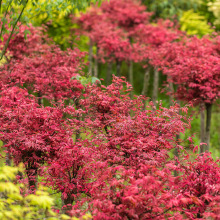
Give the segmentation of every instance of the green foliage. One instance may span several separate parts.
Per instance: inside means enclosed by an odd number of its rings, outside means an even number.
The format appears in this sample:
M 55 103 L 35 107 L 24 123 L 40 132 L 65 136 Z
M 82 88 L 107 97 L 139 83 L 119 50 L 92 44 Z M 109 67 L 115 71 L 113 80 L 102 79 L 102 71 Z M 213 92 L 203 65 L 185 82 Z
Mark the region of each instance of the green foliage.
M 71 78 L 72 79 L 76 79 L 80 81 L 83 86 L 86 86 L 88 84 L 94 84 L 96 83 L 101 84 L 101 81 L 97 78 L 93 76 L 86 76 L 88 77 L 78 75 Z
M 54 12 L 54 16 L 50 24 L 47 24 L 48 30 L 48 34 L 54 41 L 57 44 L 64 50 L 68 48 L 72 48 L 73 47 L 74 37 L 72 33 L 71 32 L 72 27 L 73 29 L 73 25 L 71 20 L 68 16 L 62 17 L 60 19 L 60 16 L 58 12 Z
M 38 5 L 34 6 L 35 8 L 35 14 L 31 16 L 30 22 L 35 26 L 41 26 L 42 24 L 46 24 L 49 37 L 53 38 L 53 39 L 55 43 L 60 45 L 62 49 L 65 49 L 72 46 L 71 41 L 73 41 L 71 32 L 70 31 L 73 25 L 68 15 L 72 12 L 77 13 L 79 10 L 75 5 L 67 4 L 67 1 L 58 1 L 57 4 L 52 4 L 50 3 L 51 1 L 48 2 L 43 0 L 38 1 Z M 33 7 L 32 5 L 28 5 L 28 9 L 34 8 Z M 28 10 L 24 13 L 29 13 L 29 10 Z
M 181 16 L 183 11 L 191 9 L 197 10 L 201 3 L 201 0 L 143 0 L 142 2 L 147 6 L 148 10 L 154 12 L 154 18 L 162 17 L 163 18 L 168 18 L 179 17 Z
M 206 20 L 212 24 L 214 24 L 215 18 L 213 14 L 209 9 L 209 8 L 208 4 L 213 2 L 216 0 L 202 0 L 201 2 L 201 6 L 200 4 L 198 11 L 201 15 L 205 16 Z
M 204 36 L 205 35 L 210 34 L 214 31 L 208 23 L 205 17 L 197 13 L 193 12 L 193 10 L 189 10 L 189 11 L 184 12 L 181 18 L 180 17 L 181 30 L 184 31 L 189 35 L 196 35 L 200 37 Z

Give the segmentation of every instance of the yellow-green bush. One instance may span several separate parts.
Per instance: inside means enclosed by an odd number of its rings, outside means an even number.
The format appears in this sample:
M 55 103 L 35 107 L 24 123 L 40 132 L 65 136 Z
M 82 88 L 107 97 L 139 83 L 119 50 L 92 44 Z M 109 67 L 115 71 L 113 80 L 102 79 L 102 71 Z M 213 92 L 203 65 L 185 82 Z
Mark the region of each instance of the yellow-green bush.
M 209 11 L 211 11 L 214 15 L 216 19 L 214 22 L 215 25 L 220 25 L 220 0 L 216 0 L 215 2 L 210 2 L 208 3 Z
M 197 13 L 193 12 L 193 10 L 189 10 L 185 12 L 184 12 L 181 18 L 180 19 L 181 30 L 186 32 L 189 35 L 196 35 L 200 37 L 204 36 L 205 35 L 210 34 L 214 31 L 210 25 L 208 23 L 205 17 Z

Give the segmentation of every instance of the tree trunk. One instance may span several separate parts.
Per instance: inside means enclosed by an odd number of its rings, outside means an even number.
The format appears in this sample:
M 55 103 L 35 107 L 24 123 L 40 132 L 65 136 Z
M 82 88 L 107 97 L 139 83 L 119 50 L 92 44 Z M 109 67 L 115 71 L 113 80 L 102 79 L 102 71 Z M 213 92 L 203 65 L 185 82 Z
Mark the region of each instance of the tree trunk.
M 120 68 L 121 70 L 121 62 L 117 61 L 116 62 L 116 75 L 119 76 L 121 75 Z
M 130 59 L 129 64 L 129 81 L 132 87 L 133 87 L 133 63 Z M 133 96 L 133 89 L 130 94 L 131 94 L 131 99 Z
M 28 167 L 26 170 L 26 172 L 28 177 L 29 189 L 31 192 L 31 193 L 35 193 L 35 192 L 37 188 L 37 168 L 32 167 Z
M 93 43 L 91 38 L 90 37 L 89 46 L 89 59 L 88 57 L 89 63 L 89 75 L 93 76 L 92 75 L 92 71 L 93 73 L 92 69 L 93 65 Z
M 152 100 L 155 106 L 156 106 L 156 102 L 158 98 L 158 93 L 159 79 L 159 71 L 156 69 L 155 68 L 154 76 L 153 91 Z
M 131 61 L 129 61 L 129 81 L 132 86 L 133 86 L 133 62 Z
M 62 206 L 66 206 L 64 207 L 63 208 L 63 212 L 64 214 L 68 214 L 69 211 L 71 211 L 73 202 L 74 202 L 74 197 L 71 195 L 67 195 L 67 198 L 64 199 L 62 196 Z
M 6 156 L 6 163 L 5 161 L 6 165 L 7 166 L 11 166 L 11 162 L 10 155 L 7 151 Z
M 171 82 L 169 82 L 169 93 L 170 91 L 169 100 L 169 106 L 172 106 L 173 104 L 174 97 L 173 93 L 174 95 L 174 90 L 173 83 Z
M 201 104 L 200 109 L 201 113 L 200 114 L 201 118 L 200 119 L 200 132 L 201 138 L 200 136 L 201 142 L 201 143 L 205 143 L 205 115 L 204 106 L 205 105 Z M 200 153 L 204 153 L 205 151 L 206 145 L 201 145 L 200 152 Z
M 106 84 L 109 85 L 111 84 L 112 72 L 112 62 L 109 62 L 107 65 L 107 71 L 106 80 Z
M 213 104 L 206 103 L 206 124 L 205 139 L 205 143 L 207 144 L 206 146 L 206 150 L 209 151 L 210 145 L 210 133 L 211 121 L 212 105 Z
M 11 164 L 10 154 L 6 151 L 8 150 L 7 147 L 5 149 L 4 145 L 4 141 L 2 147 L 6 150 L 5 161 L 6 166 L 11 166 L 12 162 Z
M 76 129 L 75 140 L 75 142 L 78 142 L 78 139 L 80 139 L 80 129 Z M 75 101 L 75 105 L 77 110 L 80 108 L 79 99 L 76 99 Z M 78 114 L 76 118 L 78 121 L 82 120 Z
M 142 95 L 147 96 L 148 89 L 149 85 L 150 73 L 150 68 L 147 68 L 145 72 L 144 79 L 144 85 L 143 86 Z M 146 108 L 146 100 L 144 100 L 144 111 Z
M 179 154 L 177 146 L 174 150 L 174 157 L 175 155 L 178 159 L 179 158 Z M 176 136 L 176 141 L 179 146 L 179 142 L 180 136 L 178 133 Z M 174 176 L 178 176 L 178 174 L 175 169 L 174 174 Z M 176 164 L 177 166 L 177 161 Z
M 41 105 L 42 103 L 42 96 L 41 92 L 38 92 L 37 96 L 38 98 L 38 104 Z
M 174 151 L 174 155 L 179 159 L 179 154 L 177 146 Z M 176 142 L 179 146 L 180 142 L 180 134 L 177 134 L 176 137 Z M 176 102 L 180 105 L 178 106 L 181 106 L 181 104 L 179 100 Z M 174 175 L 177 176 L 178 176 L 178 174 L 175 170 Z M 179 114 L 182 114 L 180 112 L 179 110 Z M 176 164 L 177 166 L 177 163 Z
M 96 56 L 94 70 L 94 76 L 98 78 L 98 51 L 99 53 L 98 49 L 98 45 L 96 51 Z

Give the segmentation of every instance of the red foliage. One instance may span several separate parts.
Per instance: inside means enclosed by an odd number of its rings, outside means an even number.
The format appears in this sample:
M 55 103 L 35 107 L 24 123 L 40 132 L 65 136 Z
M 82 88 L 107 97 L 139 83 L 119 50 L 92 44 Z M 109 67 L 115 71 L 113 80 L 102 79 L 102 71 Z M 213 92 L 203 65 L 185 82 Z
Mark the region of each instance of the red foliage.
M 220 200 L 220 172 L 219 161 L 215 162 L 212 158 L 210 154 L 207 153 L 203 155 L 198 155 L 196 159 L 191 163 L 188 159 L 188 155 L 183 162 L 179 163 L 179 172 L 183 174 L 181 174 L 176 181 L 176 185 L 178 193 L 176 197 L 177 202 L 176 206 L 176 210 L 181 211 L 183 216 L 191 219 L 195 219 L 200 218 L 205 219 L 209 217 L 212 219 L 219 219 L 220 215 L 220 210 L 219 206 Z
M 3 67 L 1 72 L 2 88 L 0 95 L 0 131 L 1 139 L 16 164 L 24 162 L 29 182 L 30 188 L 36 184 L 36 176 L 42 173 L 46 185 L 61 193 L 64 204 L 72 206 L 75 201 L 71 214 L 80 216 L 87 211 L 91 212 L 94 219 L 107 219 L 111 220 L 128 219 L 204 219 L 209 218 L 220 219 L 220 174 L 219 161 L 215 162 L 209 154 L 198 155 L 194 161 L 189 161 L 190 155 L 180 155 L 180 159 L 175 158 L 170 160 L 169 151 L 175 149 L 179 150 L 183 149 L 176 140 L 176 135 L 190 127 L 188 119 L 184 116 L 180 115 L 179 111 L 187 112 L 186 106 L 182 109 L 176 104 L 168 109 L 161 106 L 157 110 L 153 104 L 143 110 L 143 103 L 144 97 L 138 96 L 131 100 L 130 96 L 131 86 L 122 78 L 113 77 L 113 83 L 107 87 L 94 84 L 83 86 L 78 80 L 70 78 L 81 73 L 83 55 L 78 49 L 62 51 L 55 46 L 50 46 L 44 43 L 39 32 L 32 27 L 28 28 L 32 33 L 26 41 L 23 37 L 24 27 L 21 27 L 22 33 L 15 36 L 9 46 L 13 58 L 11 64 Z M 166 28 L 159 22 L 156 27 L 149 24 L 149 15 L 138 1 L 126 0 L 120 1 L 113 0 L 103 3 L 100 9 L 95 8 L 79 18 L 78 22 L 83 28 L 83 32 L 87 34 L 99 48 L 99 53 L 103 58 L 112 61 L 132 60 L 137 61 L 149 58 L 149 63 L 161 68 L 169 77 L 170 81 L 178 85 L 177 97 L 186 100 L 195 100 L 207 103 L 213 103 L 220 95 L 220 74 L 219 38 L 211 39 L 184 38 L 177 42 L 173 42 L 179 37 L 179 33 L 170 29 L 171 22 Z M 57 101 L 67 99 L 73 101 L 75 105 L 47 107 L 37 104 L 36 98 L 32 95 L 27 92 L 37 93 L 39 97 Z M 18 87 L 27 87 L 23 89 Z
M 152 15 L 152 13 L 146 12 L 146 8 L 143 4 L 142 6 L 139 1 L 133 0 L 125 0 L 121 1 L 117 0 L 111 0 L 110 2 L 106 1 L 101 5 L 101 9 L 102 11 L 111 22 L 112 23 L 114 23 L 119 27 L 123 29 L 129 33 L 130 29 L 131 30 L 136 26 L 141 24 L 148 23 L 151 15 Z
M 110 86 L 102 88 L 95 86 L 95 85 L 87 88 L 86 98 L 80 101 L 81 105 L 86 109 L 84 120 L 87 128 L 91 130 L 94 135 L 92 139 L 101 139 L 104 141 L 98 145 L 107 153 L 103 153 L 105 161 L 109 161 L 110 164 L 117 164 L 129 166 L 138 166 L 138 164 L 152 163 L 157 164 L 161 162 L 166 158 L 168 149 L 172 149 L 175 144 L 174 138 L 177 133 L 185 131 L 183 127 L 187 125 L 182 121 L 183 117 L 178 114 L 179 108 L 175 106 L 168 109 L 161 107 L 158 111 L 148 110 L 143 111 L 142 100 L 140 96 L 137 100 L 132 100 L 129 95 L 130 85 L 125 90 L 122 85 L 127 83 L 123 79 L 113 78 L 113 82 Z
M 117 61 L 117 62 L 125 60 L 126 61 L 133 59 L 137 62 L 137 56 L 139 56 L 141 49 L 137 43 L 133 49 L 131 39 L 134 33 L 135 29 L 140 25 L 149 23 L 149 19 L 151 15 L 151 13 L 145 11 L 145 6 L 141 5 L 138 1 L 132 0 L 124 0 L 122 1 L 114 0 L 109 2 L 103 2 L 100 8 L 93 8 L 85 14 L 80 17 L 77 22 L 80 26 L 79 33 L 89 36 L 91 40 L 95 43 L 99 50 L 99 59 L 103 62 L 105 62 L 104 58 L 111 61 Z
M 72 205 L 73 201 L 77 199 L 82 193 L 86 194 L 89 193 L 88 183 L 90 175 L 88 176 L 89 162 L 94 160 L 93 150 L 90 142 L 89 145 L 87 140 L 74 143 L 71 139 L 70 141 L 59 147 L 59 152 L 56 159 L 51 158 L 48 163 L 49 163 L 49 167 L 46 167 L 45 174 L 45 181 L 48 186 L 52 186 L 54 190 L 62 193 L 62 197 L 65 205 Z
M 15 64 L 10 72 L 8 70 L 6 75 L 9 82 L 14 85 L 21 86 L 27 85 L 27 88 L 33 92 L 37 92 L 40 96 L 45 98 L 59 100 L 59 99 L 74 98 L 79 96 L 80 90 L 84 87 L 76 80 L 71 80 L 71 77 L 78 75 L 81 71 L 81 63 L 83 54 L 76 49 L 74 50 L 62 51 L 56 47 L 52 47 L 49 52 L 47 51 L 39 56 L 33 57 L 24 57 L 21 62 Z
M 215 41 L 204 38 L 200 39 L 195 37 L 191 38 L 186 38 L 179 42 L 175 43 L 168 43 L 161 47 L 157 54 L 153 59 L 154 64 L 156 64 L 162 68 L 163 72 L 169 76 L 169 80 L 178 86 L 178 90 L 176 94 L 179 99 L 183 99 L 189 101 L 195 100 L 198 102 L 213 103 L 220 95 L 220 71 L 219 73 L 220 65 L 220 58 L 215 49 Z
M 94 219 L 143 219 L 164 219 L 168 216 L 167 212 L 170 210 L 169 205 L 169 201 L 172 200 L 175 195 L 175 191 L 165 189 L 171 186 L 175 179 L 167 169 L 162 171 L 152 166 L 141 165 L 139 169 L 134 169 L 130 168 L 126 169 L 122 167 L 116 167 L 114 168 L 110 167 L 103 171 L 100 171 L 102 174 L 97 182 L 92 189 L 91 192 L 94 198 L 90 205 L 90 210 L 93 210 Z M 103 184 L 104 182 L 108 184 Z
M 71 79 L 74 76 L 79 75 L 82 71 L 83 64 L 82 60 L 83 60 L 84 53 L 80 52 L 77 48 L 73 50 L 62 51 L 56 46 L 44 46 L 44 44 L 39 44 L 42 45 L 41 52 L 34 53 L 35 50 L 32 51 L 31 56 L 19 56 L 19 58 L 15 55 L 13 62 L 9 64 L 4 66 L 1 72 L 2 83 L 8 86 L 14 86 L 25 87 L 31 92 L 37 93 L 40 98 L 53 99 L 57 101 L 63 99 L 74 99 L 80 96 L 83 87 L 77 80 Z M 18 44 L 13 48 L 21 54 L 20 45 L 22 48 L 22 44 Z M 31 40 L 34 36 L 30 35 Z
M 44 38 L 46 37 L 42 35 L 43 30 L 45 29 L 38 27 L 33 27 L 30 23 L 29 27 L 19 24 L 19 32 L 13 35 L 11 40 L 10 41 L 7 50 L 9 51 L 11 58 L 9 59 L 21 60 L 25 56 L 35 56 L 35 55 L 43 52 L 50 48 L 50 46 L 49 45 L 44 43 L 44 42 L 49 40 Z M 10 33 L 4 35 L 4 41 L 0 44 L 4 45 L 9 36 Z
M 63 112 L 61 109 L 50 107 L 43 107 L 39 108 L 39 106 L 35 101 L 33 96 L 29 95 L 27 91 L 13 86 L 12 88 L 6 89 L 1 92 L 0 103 L 0 119 L 1 127 L 0 129 L 1 139 L 5 144 L 5 146 L 16 164 L 23 162 L 26 168 L 28 176 L 36 176 L 38 170 L 44 162 L 56 156 L 58 151 L 68 140 L 71 134 L 66 129 L 63 118 Z

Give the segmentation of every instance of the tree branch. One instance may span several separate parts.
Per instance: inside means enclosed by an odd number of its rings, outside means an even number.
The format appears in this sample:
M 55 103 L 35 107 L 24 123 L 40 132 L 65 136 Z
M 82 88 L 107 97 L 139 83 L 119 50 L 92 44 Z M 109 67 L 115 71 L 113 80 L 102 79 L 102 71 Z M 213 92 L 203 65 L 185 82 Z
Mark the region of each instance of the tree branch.
M 12 0 L 9 2 L 9 3 L 5 12 L 4 18 L 6 18 L 8 11 L 9 8 L 12 2 Z M 0 35 L 1 38 L 3 31 L 4 27 L 3 23 L 2 25 Z M 0 5 L 0 9 L 1 11 L 1 6 L 2 0 L 1 0 Z
M 28 1 L 29 0 L 27 0 L 25 5 L 23 7 L 20 14 L 19 15 L 16 21 L 13 26 L 12 30 L 9 37 L 6 42 L 2 51 L 0 58 L 1 61 L 2 59 L 5 54 L 8 47 L 10 41 L 14 32 L 15 28 L 23 13 L 25 8 L 26 8 Z
M 2 0 L 0 0 L 0 14 L 1 12 Z

